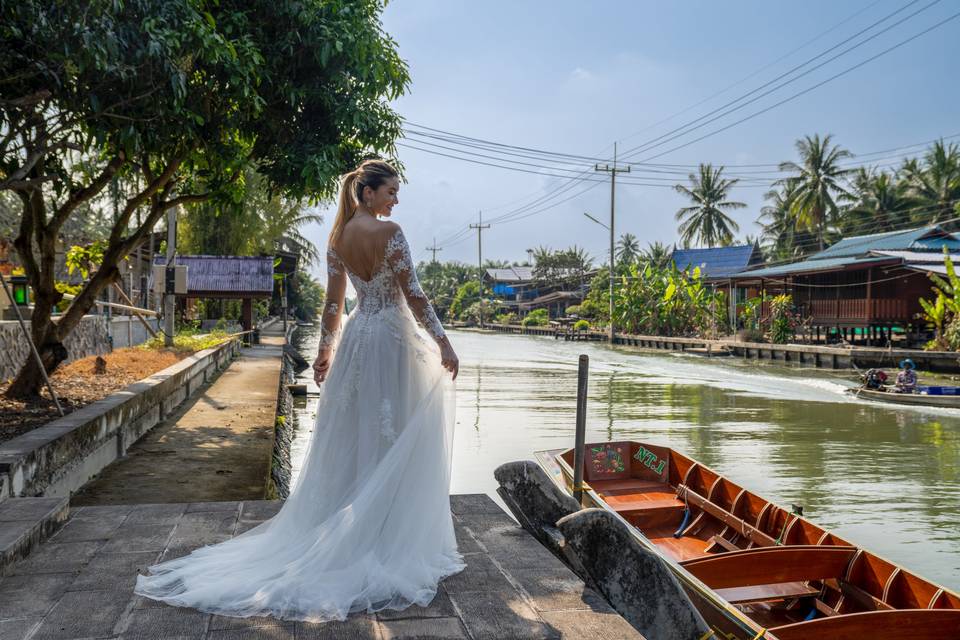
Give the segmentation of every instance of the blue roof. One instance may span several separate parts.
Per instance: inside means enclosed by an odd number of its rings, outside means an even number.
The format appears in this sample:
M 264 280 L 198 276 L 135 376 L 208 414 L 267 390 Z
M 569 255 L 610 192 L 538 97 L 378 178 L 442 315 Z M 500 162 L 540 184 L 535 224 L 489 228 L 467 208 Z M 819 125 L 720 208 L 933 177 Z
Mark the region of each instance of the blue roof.
M 951 251 L 960 249 L 960 239 L 937 226 L 933 226 L 901 231 L 889 232 L 852 237 L 841 240 L 832 246 L 811 256 L 805 260 L 788 264 L 743 271 L 735 275 L 741 278 L 772 277 L 831 270 L 850 266 L 865 267 L 871 263 L 894 262 L 904 262 L 906 257 L 911 257 L 916 262 L 915 252 L 942 254 L 943 248 L 947 247 Z M 911 256 L 883 253 L 911 251 Z
M 707 279 L 723 278 L 743 270 L 762 261 L 762 257 L 756 246 L 752 244 L 712 248 L 686 249 L 674 249 L 671 258 L 679 270 L 700 267 L 702 276 Z
M 952 250 L 960 247 L 960 239 L 937 226 L 858 236 L 843 239 L 830 247 L 810 257 L 809 260 L 847 256 L 855 256 L 870 251 L 895 250 L 922 250 L 941 251 L 945 245 Z

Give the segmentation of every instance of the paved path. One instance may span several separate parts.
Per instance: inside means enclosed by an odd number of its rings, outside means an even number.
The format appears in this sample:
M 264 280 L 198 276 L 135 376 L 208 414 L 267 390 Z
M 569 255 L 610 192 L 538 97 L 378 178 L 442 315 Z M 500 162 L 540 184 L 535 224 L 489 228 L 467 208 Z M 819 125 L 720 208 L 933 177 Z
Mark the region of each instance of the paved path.
M 213 500 L 248 500 L 265 498 L 273 450 L 275 419 L 283 339 L 282 335 L 264 335 L 262 344 L 245 348 L 234 362 L 200 393 L 163 422 L 152 429 L 127 451 L 127 455 L 106 468 L 72 497 L 71 505 L 199 502 Z
M 412 638 L 491 640 L 558 638 L 586 638 L 596 640 L 642 637 L 556 558 L 517 525 L 487 495 L 457 495 L 450 498 L 460 549 L 469 565 L 463 572 L 444 581 L 436 598 L 428 607 L 388 613 L 354 615 L 344 622 L 317 624 L 281 621 L 271 618 L 227 618 L 169 606 L 132 594 L 136 573 L 158 560 L 182 556 L 198 546 L 223 541 L 272 516 L 280 507 L 279 501 L 219 502 L 180 504 L 95 506 L 75 508 L 65 526 L 24 560 L 17 562 L 0 582 L 0 637 L 4 640 L 63 640 L 96 639 L 183 640 L 323 639 L 382 640 Z

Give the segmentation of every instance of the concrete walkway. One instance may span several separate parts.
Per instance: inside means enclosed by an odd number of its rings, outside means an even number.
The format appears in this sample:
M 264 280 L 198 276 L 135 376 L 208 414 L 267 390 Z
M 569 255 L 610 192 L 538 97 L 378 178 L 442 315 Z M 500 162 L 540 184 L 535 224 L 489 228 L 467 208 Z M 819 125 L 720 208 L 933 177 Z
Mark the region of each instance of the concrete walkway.
M 183 640 L 322 639 L 382 640 L 412 638 L 491 640 L 562 638 L 588 638 L 592 640 L 639 639 L 643 638 L 557 559 L 515 523 L 486 495 L 451 496 L 457 537 L 468 566 L 463 572 L 445 580 L 432 604 L 391 613 L 353 615 L 344 622 L 314 624 L 263 618 L 238 619 L 205 614 L 191 609 L 172 607 L 132 594 L 136 574 L 160 559 L 179 557 L 200 546 L 223 541 L 274 515 L 281 505 L 279 501 L 221 502 L 178 504 L 75 507 L 65 526 L 24 560 L 17 562 L 0 582 L 0 636 L 3 640 L 156 639 Z
M 282 335 L 264 335 L 260 345 L 244 348 L 239 356 L 222 374 L 179 410 L 149 432 L 127 451 L 127 455 L 112 464 L 71 497 L 71 505 L 170 503 L 199 502 L 213 500 L 252 500 L 265 498 L 273 450 L 275 418 L 284 339 Z

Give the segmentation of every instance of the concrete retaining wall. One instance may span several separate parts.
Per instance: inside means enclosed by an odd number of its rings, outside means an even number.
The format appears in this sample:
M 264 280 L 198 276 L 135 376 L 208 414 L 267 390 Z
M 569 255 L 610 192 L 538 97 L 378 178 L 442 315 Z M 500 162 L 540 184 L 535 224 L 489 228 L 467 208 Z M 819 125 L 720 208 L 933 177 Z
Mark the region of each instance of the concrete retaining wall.
M 0 445 L 0 500 L 10 497 L 45 496 L 67 496 L 116 459 L 124 455 L 129 447 L 228 364 L 240 350 L 239 340 L 232 340 L 217 347 L 199 352 L 155 374 L 103 399 Z
M 78 326 L 67 338 L 64 343 L 69 355 L 66 363 L 92 355 L 102 355 L 110 350 L 109 336 L 113 336 L 113 347 L 118 348 L 140 344 L 148 339 L 147 331 L 134 316 L 114 316 L 109 324 L 106 316 L 90 315 L 83 318 Z M 29 346 L 17 321 L 0 321 L 0 379 L 8 379 L 14 377 L 30 354 Z M 147 320 L 155 330 L 159 327 L 156 318 Z

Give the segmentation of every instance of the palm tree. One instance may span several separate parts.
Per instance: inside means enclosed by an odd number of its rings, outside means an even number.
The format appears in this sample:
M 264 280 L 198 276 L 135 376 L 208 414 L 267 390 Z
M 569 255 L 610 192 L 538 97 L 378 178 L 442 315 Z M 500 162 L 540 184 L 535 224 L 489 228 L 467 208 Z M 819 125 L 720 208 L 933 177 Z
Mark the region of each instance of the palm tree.
M 941 139 L 925 154 L 922 165 L 916 162 L 904 164 L 904 174 L 911 192 L 916 198 L 920 214 L 916 216 L 918 222 L 933 223 L 953 217 L 960 198 L 960 150 L 956 144 L 945 145 Z
M 636 261 L 639 256 L 640 250 L 639 240 L 631 233 L 624 233 L 620 238 L 617 244 L 616 258 L 619 263 L 632 263 Z
M 851 181 L 854 193 L 850 199 L 851 206 L 841 213 L 839 228 L 844 234 L 857 235 L 867 232 L 877 232 L 892 231 L 904 228 L 904 223 L 909 223 L 911 209 L 917 201 L 910 196 L 908 183 L 887 172 L 876 172 L 860 167 Z
M 783 184 L 780 189 L 773 189 L 764 194 L 764 199 L 769 203 L 763 207 L 757 222 L 762 228 L 760 239 L 764 254 L 770 260 L 780 260 L 798 257 L 810 252 L 816 242 L 812 233 L 804 229 L 798 229 L 791 209 L 794 193 L 790 184 Z
M 789 161 L 780 164 L 779 169 L 797 174 L 779 181 L 790 188 L 793 194 L 790 210 L 795 220 L 797 227 L 813 231 L 822 251 L 828 226 L 836 220 L 838 208 L 836 201 L 841 196 L 850 197 L 842 183 L 843 179 L 853 171 L 839 167 L 840 160 L 853 157 L 850 152 L 836 145 L 831 145 L 832 136 L 828 134 L 821 138 L 817 134 L 797 140 L 796 147 L 800 156 L 800 164 Z
M 678 229 L 683 245 L 688 248 L 694 240 L 709 247 L 729 245 L 732 240 L 734 233 L 740 229 L 737 223 L 726 214 L 724 210 L 744 208 L 746 204 L 741 202 L 728 200 L 728 192 L 740 179 L 726 179 L 722 177 L 723 166 L 714 170 L 711 164 L 699 164 L 699 175 L 689 174 L 690 187 L 678 184 L 673 188 L 678 192 L 688 197 L 694 204 L 680 209 L 676 214 L 676 219 L 682 222 Z
M 641 252 L 638 261 L 647 263 L 656 268 L 663 268 L 670 262 L 671 251 L 667 246 L 660 242 L 653 242 L 648 244 L 648 247 Z

